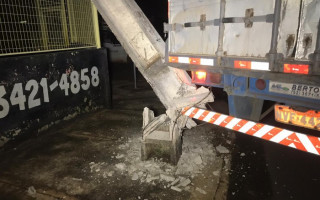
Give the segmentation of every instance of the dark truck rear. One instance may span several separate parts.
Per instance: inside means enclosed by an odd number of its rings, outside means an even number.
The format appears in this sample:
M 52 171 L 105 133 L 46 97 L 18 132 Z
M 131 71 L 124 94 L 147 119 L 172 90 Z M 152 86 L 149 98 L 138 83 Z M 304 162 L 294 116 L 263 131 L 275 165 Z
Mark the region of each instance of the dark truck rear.
M 229 109 L 230 115 L 241 118 L 259 121 L 263 115 L 262 110 L 265 100 L 270 100 L 278 103 L 274 107 L 276 120 L 282 122 L 314 129 L 320 130 L 320 35 L 319 27 L 320 9 L 320 0 L 263 0 L 259 1 L 251 0 L 204 0 L 200 1 L 188 0 L 168 0 L 168 7 L 169 23 L 165 25 L 165 30 L 168 34 L 166 57 L 166 61 L 170 66 L 190 71 L 192 75 L 192 84 L 223 88 L 228 93 Z

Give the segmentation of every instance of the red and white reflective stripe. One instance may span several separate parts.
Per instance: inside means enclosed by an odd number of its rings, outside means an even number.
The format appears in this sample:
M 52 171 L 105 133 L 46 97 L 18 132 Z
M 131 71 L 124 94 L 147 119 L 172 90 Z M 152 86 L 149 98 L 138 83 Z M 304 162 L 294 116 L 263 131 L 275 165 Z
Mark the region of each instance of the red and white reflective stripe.
M 269 63 L 268 62 L 252 61 L 243 61 L 235 60 L 234 62 L 234 66 L 235 68 L 244 69 L 257 70 L 270 71 L 269 67 Z
M 242 119 L 222 114 L 193 107 L 186 107 L 182 112 L 182 114 L 192 118 L 200 120 L 236 131 L 270 141 L 300 150 L 318 155 L 320 155 L 320 138 L 295 132 L 288 130 L 276 127 Z
M 210 66 L 214 66 L 214 59 L 208 58 L 196 58 L 180 56 L 169 56 L 169 59 L 168 59 L 170 63 L 177 63 L 186 64 L 201 65 Z

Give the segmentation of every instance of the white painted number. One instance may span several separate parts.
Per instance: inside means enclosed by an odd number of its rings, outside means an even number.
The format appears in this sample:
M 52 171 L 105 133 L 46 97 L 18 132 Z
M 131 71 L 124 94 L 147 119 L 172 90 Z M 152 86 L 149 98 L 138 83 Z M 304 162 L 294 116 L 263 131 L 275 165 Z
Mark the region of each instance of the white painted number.
M 88 73 L 88 68 L 85 68 L 81 70 L 81 81 L 86 83 L 82 83 L 81 86 L 83 90 L 88 90 L 90 86 L 90 80 L 89 76 L 86 75 L 87 71 Z
M 68 96 L 69 92 L 68 94 L 69 84 L 67 79 L 67 75 L 66 74 L 62 74 L 61 79 L 59 85 L 61 89 L 61 90 L 65 90 L 65 96 Z
M 19 105 L 19 109 L 21 110 L 25 110 L 25 106 L 26 98 L 24 94 L 23 95 L 23 90 L 22 83 L 16 83 L 14 86 L 14 87 L 10 96 L 11 105 L 13 106 L 14 105 Z
M 47 78 L 42 78 L 40 84 L 43 89 L 43 92 L 44 102 L 49 102 L 49 96 L 48 89 Z
M 100 84 L 99 83 L 98 68 L 95 66 L 93 66 L 91 70 L 92 81 L 91 79 L 91 81 L 93 86 L 96 87 Z
M 5 88 L 4 86 L 0 86 L 0 107 L 2 107 L 2 110 L 0 110 L 0 119 L 6 117 L 8 115 L 9 111 L 9 104 L 7 100 L 2 97 L 6 94 Z
M 40 98 L 35 99 L 35 97 L 38 92 L 39 87 L 37 81 L 32 79 L 28 81 L 25 87 L 26 91 L 30 91 L 31 89 L 32 88 L 33 88 L 28 98 L 28 105 L 29 109 L 33 108 L 34 107 L 40 106 L 41 105 Z
M 93 87 L 97 87 L 100 81 L 98 68 L 94 65 L 91 69 L 91 80 L 87 74 L 90 70 L 87 68 L 81 69 L 81 73 L 76 71 L 72 71 L 70 75 L 70 83 L 69 83 L 67 74 L 62 74 L 59 84 L 56 79 L 50 86 L 50 91 L 54 90 L 58 85 L 59 85 L 60 89 L 64 90 L 65 96 L 69 96 L 69 88 L 74 95 L 80 92 L 81 88 L 84 90 L 89 90 L 91 83 Z M 49 102 L 49 93 L 48 82 L 47 78 L 42 78 L 40 83 L 33 79 L 30 80 L 26 83 L 25 88 L 26 91 L 31 91 L 28 97 L 28 108 L 30 109 L 41 105 L 41 99 L 36 97 L 39 89 L 39 83 L 42 89 L 44 102 Z M 18 105 L 20 110 L 25 110 L 26 96 L 24 92 L 22 83 L 16 83 L 13 87 L 10 97 L 11 106 Z M 5 117 L 9 114 L 10 106 L 9 102 L 3 97 L 7 94 L 5 88 L 2 84 L 0 87 L 0 119 Z
M 70 74 L 71 86 L 71 91 L 73 94 L 77 94 L 80 91 L 81 87 L 80 89 L 79 77 L 79 73 L 76 71 L 72 71 L 71 76 Z

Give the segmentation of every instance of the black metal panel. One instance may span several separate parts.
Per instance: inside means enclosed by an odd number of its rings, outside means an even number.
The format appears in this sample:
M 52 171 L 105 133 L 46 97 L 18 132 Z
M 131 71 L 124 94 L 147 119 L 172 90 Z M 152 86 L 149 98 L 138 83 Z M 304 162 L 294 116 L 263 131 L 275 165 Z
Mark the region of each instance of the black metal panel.
M 0 146 L 9 139 L 30 135 L 26 133 L 36 133 L 58 123 L 62 120 L 70 119 L 78 114 L 99 108 L 103 106 L 111 107 L 111 102 L 109 78 L 107 59 L 107 52 L 103 49 L 85 49 L 81 50 L 76 50 L 42 54 L 6 57 L 0 58 Z

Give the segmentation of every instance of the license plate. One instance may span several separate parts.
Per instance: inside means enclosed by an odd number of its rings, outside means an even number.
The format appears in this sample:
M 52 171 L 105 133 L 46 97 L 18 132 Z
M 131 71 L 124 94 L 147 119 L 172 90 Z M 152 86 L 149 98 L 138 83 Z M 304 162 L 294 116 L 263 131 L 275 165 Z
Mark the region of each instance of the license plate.
M 275 105 L 275 117 L 276 121 L 288 124 L 290 124 L 307 128 L 318 130 L 320 130 L 320 111 L 310 110 L 304 112 L 300 111 L 293 110 L 293 109 L 287 106 L 279 105 Z

